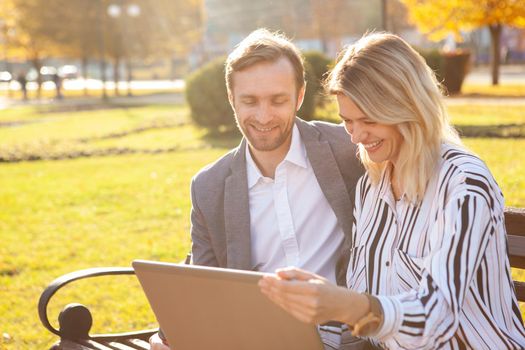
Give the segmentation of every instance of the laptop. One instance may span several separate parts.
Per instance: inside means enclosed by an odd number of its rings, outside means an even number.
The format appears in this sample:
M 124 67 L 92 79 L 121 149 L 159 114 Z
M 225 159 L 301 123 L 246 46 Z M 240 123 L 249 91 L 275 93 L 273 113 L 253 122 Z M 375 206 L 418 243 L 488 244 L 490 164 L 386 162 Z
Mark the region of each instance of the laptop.
M 178 350 L 201 349 L 256 350 L 283 350 L 287 349 L 322 350 L 323 348 L 316 326 L 303 323 L 291 316 L 264 296 L 260 291 L 257 282 L 265 273 L 190 265 L 134 260 L 132 265 L 162 330 L 171 348 Z

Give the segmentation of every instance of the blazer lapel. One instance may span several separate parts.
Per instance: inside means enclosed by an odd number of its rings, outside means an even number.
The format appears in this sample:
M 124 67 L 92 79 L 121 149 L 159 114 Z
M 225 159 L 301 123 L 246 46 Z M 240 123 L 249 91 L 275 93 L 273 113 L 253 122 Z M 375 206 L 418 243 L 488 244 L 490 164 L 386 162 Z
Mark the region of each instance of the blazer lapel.
M 246 141 L 243 139 L 232 160 L 231 167 L 231 174 L 225 179 L 224 198 L 224 212 L 225 232 L 227 239 L 227 267 L 231 268 L 247 270 L 251 270 L 251 249 L 250 226 L 249 199 L 246 166 Z
M 300 131 L 302 140 L 305 146 L 308 157 L 319 184 L 327 200 L 334 212 L 345 234 L 350 238 L 351 234 L 353 207 L 345 183 L 340 170 L 328 141 L 321 139 L 321 134 L 316 128 L 297 118 L 296 123 Z

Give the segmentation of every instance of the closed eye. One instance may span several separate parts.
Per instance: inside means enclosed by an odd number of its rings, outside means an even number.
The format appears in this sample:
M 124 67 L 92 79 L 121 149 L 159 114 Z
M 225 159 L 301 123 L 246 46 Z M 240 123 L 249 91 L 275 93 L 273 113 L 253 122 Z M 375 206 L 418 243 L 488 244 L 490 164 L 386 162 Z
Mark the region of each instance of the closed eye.
M 255 105 L 256 102 L 255 99 L 244 99 L 240 101 L 243 103 L 243 104 L 251 106 L 251 105 Z
M 287 103 L 289 99 L 283 96 L 279 96 L 281 97 L 277 97 L 271 100 L 274 105 L 281 105 Z
M 340 116 L 344 124 L 345 123 L 347 125 L 352 125 L 353 121 L 354 120 L 343 118 L 345 117 Z

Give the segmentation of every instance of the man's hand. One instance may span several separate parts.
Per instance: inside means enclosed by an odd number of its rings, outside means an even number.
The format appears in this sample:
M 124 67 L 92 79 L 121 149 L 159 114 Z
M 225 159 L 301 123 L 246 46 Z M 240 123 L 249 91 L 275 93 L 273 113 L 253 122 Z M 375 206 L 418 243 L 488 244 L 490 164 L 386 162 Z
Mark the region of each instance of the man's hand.
M 158 333 L 156 333 L 150 337 L 149 342 L 150 346 L 150 350 L 170 350 L 170 349 L 166 343 L 159 337 Z
M 276 276 L 264 276 L 259 282 L 260 290 L 275 303 L 301 321 L 306 323 L 319 324 L 332 320 L 346 323 L 352 325 L 367 312 L 369 306 L 367 298 L 360 294 L 333 284 L 324 278 L 315 274 L 295 268 L 289 268 L 276 271 Z

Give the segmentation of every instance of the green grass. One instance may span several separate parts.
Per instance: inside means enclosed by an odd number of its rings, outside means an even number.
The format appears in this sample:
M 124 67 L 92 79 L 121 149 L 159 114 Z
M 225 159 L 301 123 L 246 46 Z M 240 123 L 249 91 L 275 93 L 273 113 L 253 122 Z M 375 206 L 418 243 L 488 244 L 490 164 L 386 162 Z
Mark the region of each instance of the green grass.
M 499 97 L 525 97 L 525 85 L 521 84 L 502 84 L 494 86 L 487 84 L 464 84 L 462 87 L 462 96 L 476 96 Z
M 501 188 L 505 198 L 505 202 L 506 206 L 525 207 L 525 157 L 523 153 L 525 149 L 525 138 L 517 139 L 471 138 L 464 138 L 463 140 L 466 146 L 478 155 L 484 160 Z
M 36 308 L 37 298 L 46 285 L 61 274 L 80 269 L 99 266 L 130 266 L 130 262 L 136 258 L 170 261 L 181 261 L 189 249 L 189 178 L 201 167 L 224 153 L 223 149 L 208 150 L 152 156 L 141 155 L 48 162 L 5 164 L 0 165 L 0 235 L 2 242 L 0 249 L 0 315 L 0 330 L 11 335 L 13 342 L 7 345 L 8 349 L 42 348 L 51 344 L 55 338 L 43 330 L 37 319 Z M 50 308 L 50 320 L 56 320 L 59 311 L 66 303 L 74 301 L 97 307 L 93 310 L 95 321 L 93 333 L 147 328 L 154 326 L 154 319 L 149 313 L 143 297 L 134 280 L 128 277 L 120 277 L 121 284 L 112 279 L 101 280 L 96 288 L 90 281 L 60 293 Z
M 157 149 L 167 147 L 177 147 L 181 149 L 204 147 L 208 144 L 202 139 L 205 134 L 204 130 L 196 127 L 192 124 L 180 126 L 179 127 L 153 130 L 132 134 L 126 137 L 109 139 L 90 142 L 90 144 L 97 148 L 106 148 L 110 147 L 150 149 Z
M 37 152 L 43 149 L 103 149 L 116 147 L 138 149 L 152 149 L 178 147 L 181 151 L 154 155 L 142 154 L 73 159 L 69 160 L 10 163 L 0 163 L 0 301 L 0 332 L 9 334 L 12 340 L 0 344 L 1 350 L 36 349 L 49 347 L 57 339 L 39 324 L 36 305 L 41 292 L 56 277 L 75 270 L 103 266 L 127 266 L 136 258 L 170 261 L 181 261 L 190 248 L 189 229 L 189 181 L 198 169 L 217 158 L 238 142 L 238 136 L 214 138 L 201 129 L 187 123 L 187 109 L 182 106 L 147 106 L 93 111 L 42 114 L 33 108 L 18 108 L 2 111 L 0 121 L 39 120 L 43 122 L 0 129 L 0 151 L 23 149 L 28 152 Z M 94 319 L 92 333 L 129 331 L 155 327 L 154 318 L 134 277 L 123 276 L 78 281 L 58 292 L 49 307 L 49 317 L 56 328 L 58 312 L 69 302 L 81 302 L 91 309 Z M 525 148 L 525 139 L 500 139 L 466 138 L 465 143 L 485 160 L 505 194 L 507 205 L 525 207 L 525 163 L 520 151 Z M 488 106 L 455 106 L 450 108 L 456 123 L 498 124 L 497 118 L 504 118 L 510 123 L 524 120 L 518 110 L 511 107 L 498 110 Z M 130 133 L 120 137 L 94 139 L 113 133 L 132 131 L 139 127 L 178 122 L 182 125 Z M 78 138 L 89 138 L 79 143 Z
M 103 109 L 91 111 L 76 112 L 42 113 L 26 107 L 19 112 L 16 108 L 2 114 L 0 121 L 24 121 L 30 123 L 15 127 L 0 128 L 0 138 L 2 146 L 15 144 L 19 145 L 51 140 L 71 140 L 82 138 L 98 137 L 112 133 L 130 130 L 151 125 L 172 122 L 188 122 L 186 107 L 160 106 L 148 106 L 146 107 Z
M 518 124 L 525 124 L 525 105 L 484 105 L 472 104 L 470 105 L 452 105 L 448 106 L 448 110 L 451 116 L 452 123 L 456 125 L 495 125 Z

